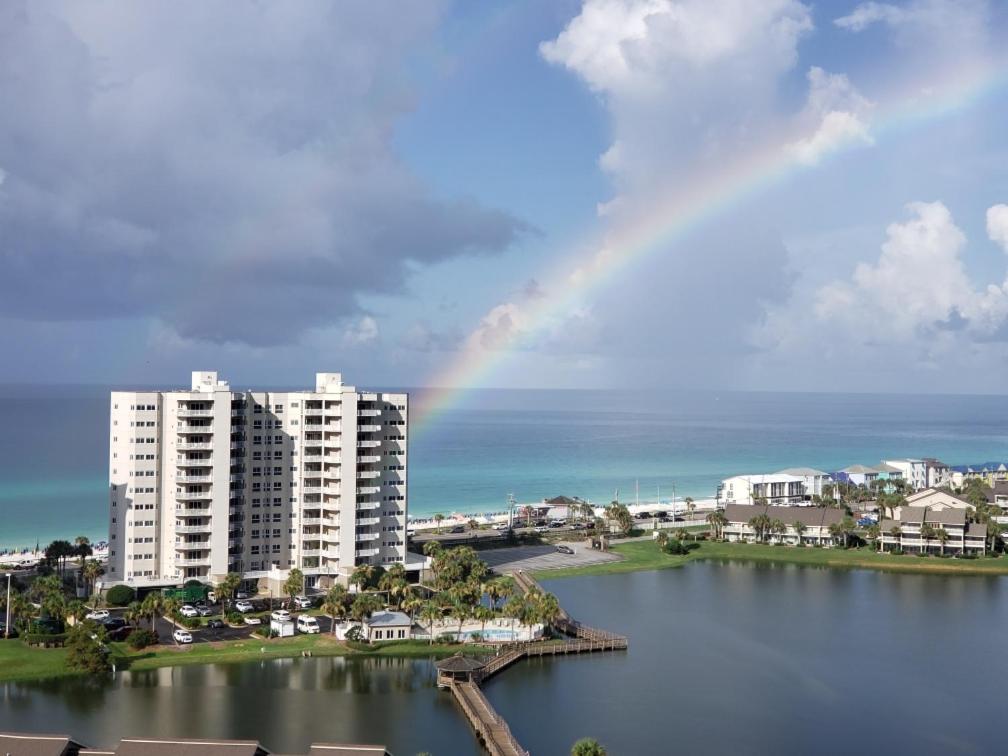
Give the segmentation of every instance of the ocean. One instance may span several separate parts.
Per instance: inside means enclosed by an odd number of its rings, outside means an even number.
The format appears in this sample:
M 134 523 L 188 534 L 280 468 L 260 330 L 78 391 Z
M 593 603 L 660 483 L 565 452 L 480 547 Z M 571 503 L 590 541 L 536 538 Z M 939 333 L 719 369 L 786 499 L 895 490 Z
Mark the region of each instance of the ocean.
M 798 465 L 832 471 L 854 463 L 875 464 L 884 457 L 935 456 L 953 465 L 1008 459 L 1008 399 L 998 396 L 975 396 L 649 391 L 480 390 L 467 393 L 456 406 L 423 420 L 410 429 L 409 512 L 414 516 L 504 509 L 509 492 L 521 503 L 561 494 L 608 503 L 618 491 L 621 501 L 632 502 L 638 490 L 642 501 L 686 496 L 712 498 L 721 479 L 734 474 L 768 472 Z M 27 387 L 0 387 L 0 411 L 9 433 L 0 438 L 0 547 L 22 547 L 80 535 L 101 541 L 106 533 L 108 387 Z M 412 411 L 417 416 L 423 393 L 415 393 Z

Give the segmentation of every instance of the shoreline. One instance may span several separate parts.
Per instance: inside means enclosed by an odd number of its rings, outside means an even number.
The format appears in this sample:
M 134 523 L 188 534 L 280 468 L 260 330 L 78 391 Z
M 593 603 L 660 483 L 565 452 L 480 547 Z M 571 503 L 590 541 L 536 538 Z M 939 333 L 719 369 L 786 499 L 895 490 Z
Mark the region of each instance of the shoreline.
M 948 557 L 882 554 L 867 548 L 852 549 L 799 547 L 782 545 L 697 541 L 697 548 L 685 555 L 670 555 L 660 551 L 656 543 L 650 539 L 638 539 L 614 544 L 609 550 L 625 557 L 621 560 L 587 566 L 533 571 L 535 579 L 546 580 L 668 569 L 686 566 L 692 562 L 711 561 L 789 565 L 837 570 L 861 569 L 882 572 L 959 576 L 1008 576 L 1008 554 L 993 558 L 959 559 Z

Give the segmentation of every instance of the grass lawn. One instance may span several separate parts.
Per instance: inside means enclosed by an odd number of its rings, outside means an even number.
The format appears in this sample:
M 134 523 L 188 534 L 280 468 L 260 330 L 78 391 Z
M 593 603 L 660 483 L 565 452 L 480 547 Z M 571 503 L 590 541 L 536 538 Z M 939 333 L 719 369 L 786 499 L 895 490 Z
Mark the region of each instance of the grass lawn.
M 110 643 L 111 657 L 118 669 L 146 670 L 169 666 L 247 661 L 301 656 L 306 651 L 313 656 L 384 657 L 411 658 L 445 657 L 463 650 L 468 654 L 493 653 L 491 648 L 470 644 L 465 646 L 436 644 L 432 645 L 425 641 L 393 641 L 362 650 L 353 649 L 328 634 L 299 635 L 267 641 L 255 638 L 178 646 L 157 646 L 137 651 L 132 650 L 123 642 Z M 19 639 L 0 640 L 0 682 L 32 680 L 72 676 L 76 674 L 66 669 L 66 649 L 39 649 L 26 647 Z
M 959 559 L 903 555 L 881 554 L 869 548 L 843 550 L 839 549 L 800 548 L 788 546 L 700 541 L 695 549 L 685 556 L 667 555 L 660 551 L 655 543 L 649 540 L 617 544 L 610 550 L 624 557 L 621 561 L 576 568 L 536 571 L 535 577 L 546 579 L 587 575 L 598 575 L 678 567 L 695 560 L 732 560 L 795 564 L 836 568 L 859 568 L 926 573 L 965 574 L 1008 574 L 1008 557 L 969 559 Z

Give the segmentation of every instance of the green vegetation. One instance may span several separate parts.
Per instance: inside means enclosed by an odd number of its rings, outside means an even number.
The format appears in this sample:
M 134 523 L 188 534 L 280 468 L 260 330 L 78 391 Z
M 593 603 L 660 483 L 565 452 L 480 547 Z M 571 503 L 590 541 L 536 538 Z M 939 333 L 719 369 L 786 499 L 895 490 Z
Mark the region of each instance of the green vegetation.
M 591 738 L 583 738 L 575 742 L 571 749 L 571 756 L 606 756 L 607 752 L 605 748 L 596 740 Z
M 881 554 L 868 547 L 851 549 L 799 547 L 779 545 L 701 541 L 686 555 L 665 554 L 652 540 L 627 542 L 613 546 L 611 551 L 622 556 L 623 560 L 582 567 L 537 571 L 534 576 L 545 579 L 630 572 L 678 567 L 691 561 L 702 560 L 753 561 L 837 568 L 856 568 L 898 571 L 957 574 L 1008 574 L 1008 557 L 1002 556 L 971 559 L 946 558 L 911 555 Z
M 131 587 L 124 585 L 116 585 L 109 589 L 106 595 L 107 602 L 112 606 L 125 606 L 134 601 L 135 596 L 135 592 Z

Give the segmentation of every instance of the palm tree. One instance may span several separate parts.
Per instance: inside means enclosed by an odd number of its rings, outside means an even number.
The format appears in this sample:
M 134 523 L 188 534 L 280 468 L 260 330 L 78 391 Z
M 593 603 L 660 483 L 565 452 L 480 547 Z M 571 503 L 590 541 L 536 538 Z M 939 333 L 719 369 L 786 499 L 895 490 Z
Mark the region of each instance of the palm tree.
M 944 557 L 944 548 L 950 537 L 950 535 L 944 527 L 938 527 L 935 534 L 940 546 L 940 556 Z
M 345 605 L 347 592 L 343 585 L 336 583 L 327 592 L 321 608 L 324 613 L 330 616 L 332 623 L 332 634 L 335 636 L 337 620 L 344 616 L 346 607 Z
M 575 742 L 571 749 L 571 756 L 607 756 L 607 751 L 597 740 L 590 738 L 582 738 Z
M 84 603 L 79 600 L 73 600 L 64 605 L 63 610 L 65 619 L 73 619 L 75 623 L 82 621 L 88 612 L 88 610 Z
M 708 524 L 710 524 L 714 532 L 715 539 L 720 540 L 724 527 L 728 522 L 724 513 L 720 510 L 716 510 L 716 511 L 709 513 L 705 519 Z
M 762 513 L 750 519 L 748 524 L 753 529 L 757 542 L 763 542 L 770 529 L 771 521 L 767 514 Z
M 424 601 L 417 592 L 411 590 L 408 591 L 401 604 L 401 608 L 409 614 L 411 620 L 414 620 L 417 612 L 423 606 Z
M 436 530 L 437 534 L 441 534 L 441 524 L 445 518 L 444 514 L 439 512 L 434 515 L 434 519 L 437 525 L 437 529 Z
M 889 531 L 890 536 L 891 536 L 897 540 L 896 548 L 901 548 L 901 541 L 902 531 L 900 526 L 897 524 L 891 527 Z
M 176 597 L 165 597 L 162 602 L 162 612 L 172 620 L 173 630 L 177 628 L 177 623 L 181 607 L 181 603 Z
M 230 602 L 242 581 L 241 575 L 234 572 L 229 572 L 221 582 L 217 586 L 217 591 L 221 597 L 222 610 L 227 610 L 227 605 Z
M 485 637 L 485 627 L 486 623 L 495 617 L 495 612 L 487 606 L 480 604 L 473 608 L 472 615 L 475 619 L 481 623 L 481 638 Z
M 924 554 L 927 547 L 928 540 L 934 538 L 936 534 L 936 529 L 929 523 L 925 522 L 921 525 L 919 533 L 921 540 L 921 554 Z
M 294 610 L 294 597 L 304 592 L 305 578 L 303 572 L 297 568 L 292 568 L 283 586 L 283 593 L 289 597 L 288 610 Z
M 773 519 L 770 526 L 770 530 L 777 538 L 778 544 L 782 542 L 784 533 L 786 535 L 787 528 L 786 524 L 779 519 Z
M 873 544 L 878 544 L 880 552 L 882 551 L 881 534 L 881 527 L 877 522 L 867 527 L 866 534 Z
M 669 540 L 667 532 L 661 530 L 656 537 L 656 542 L 660 549 L 664 550 L 667 545 Z
M 802 547 L 802 537 L 807 528 L 803 522 L 799 521 L 795 521 L 792 526 L 796 534 L 797 538 L 797 545 Z
M 420 619 L 428 623 L 430 646 L 434 643 L 433 627 L 435 622 L 443 617 L 442 609 L 433 601 L 426 601 L 420 609 Z
M 83 568 L 85 558 L 92 555 L 93 551 L 90 544 L 90 540 L 86 536 L 80 535 L 75 538 L 74 545 L 75 555 L 79 557 L 81 570 Z
M 155 628 L 156 617 L 164 613 L 164 607 L 163 596 L 155 591 L 147 595 L 141 603 L 141 609 L 144 615 L 150 617 L 150 628 L 153 633 Z
M 1001 533 L 999 525 L 993 517 L 988 517 L 986 521 L 986 534 L 990 539 L 990 549 L 992 554 L 994 553 L 996 546 L 996 542 Z
M 356 567 L 351 574 L 349 581 L 349 585 L 356 585 L 359 591 L 365 590 L 370 584 L 375 572 L 375 566 L 367 564 L 363 564 Z
M 691 520 L 696 507 L 696 506 L 693 498 L 688 496 L 683 499 L 685 504 Z
M 835 542 L 842 537 L 842 527 L 839 523 L 833 522 L 828 527 L 828 531 L 831 537 Z
M 546 625 L 552 625 L 561 614 L 561 610 L 559 602 L 556 596 L 550 593 L 546 593 L 539 596 L 536 602 L 537 618 Z
M 128 624 L 135 625 L 139 624 L 144 615 L 141 603 L 133 600 L 126 608 L 123 614 L 124 618 Z
M 88 594 L 93 594 L 95 585 L 98 578 L 104 574 L 104 569 L 97 560 L 88 560 L 84 565 L 82 569 L 82 575 L 89 589 Z
M 511 624 L 512 636 L 514 632 L 514 620 L 520 618 L 524 609 L 525 604 L 524 597 L 517 594 L 512 594 L 505 602 L 502 608 L 502 614 L 507 617 L 511 618 Z

